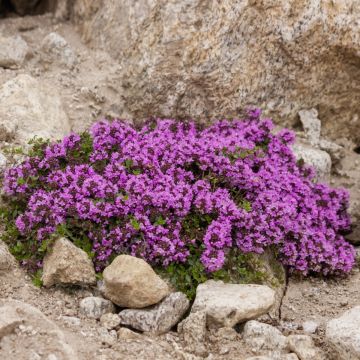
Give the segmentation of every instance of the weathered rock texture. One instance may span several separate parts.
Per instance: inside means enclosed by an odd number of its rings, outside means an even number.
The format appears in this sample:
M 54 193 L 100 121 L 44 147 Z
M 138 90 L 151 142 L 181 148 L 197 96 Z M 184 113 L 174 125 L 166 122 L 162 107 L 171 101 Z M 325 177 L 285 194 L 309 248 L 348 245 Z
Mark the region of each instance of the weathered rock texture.
M 80 305 L 80 312 L 86 316 L 90 318 L 100 319 L 101 316 L 108 313 L 112 313 L 115 312 L 115 307 L 111 301 L 98 297 L 91 296 L 85 298 L 81 300 Z
M 64 111 L 62 105 L 61 100 L 56 90 L 52 86 L 51 88 L 32 77 L 28 75 L 22 74 L 4 84 L 0 89 L 0 141 L 16 140 L 20 142 L 25 142 L 35 136 L 46 138 L 60 138 L 70 132 L 70 127 L 67 116 Z
M 22 354 L 25 348 L 28 355 L 27 359 L 36 359 L 29 355 L 34 352 L 41 353 L 44 359 L 73 360 L 78 359 L 77 355 L 67 342 L 64 334 L 53 321 L 49 320 L 43 313 L 36 308 L 28 304 L 18 301 L 0 299 L 0 338 L 1 342 L 0 353 L 0 359 L 10 358 L 5 355 L 11 353 L 11 359 L 25 359 Z M 26 328 L 32 328 L 31 333 L 21 331 L 17 331 L 17 336 L 10 336 L 22 325 Z
M 151 266 L 141 259 L 127 255 L 118 255 L 113 261 L 103 272 L 104 282 L 103 292 L 105 297 L 121 307 L 134 308 L 142 308 L 156 304 L 164 298 L 169 293 L 169 289 L 167 285 L 154 271 Z
M 255 318 L 268 312 L 273 306 L 275 302 L 275 292 L 269 287 L 261 285 L 226 284 L 221 281 L 208 280 L 207 282 L 200 284 L 197 288 L 195 301 L 192 307 L 192 312 L 204 311 L 207 315 L 207 323 L 209 327 L 232 327 L 241 322 Z
M 85 252 L 68 240 L 64 238 L 60 238 L 55 241 L 53 248 L 50 251 L 44 258 L 43 273 L 42 279 L 44 286 L 48 287 L 57 284 L 69 284 L 90 285 L 94 285 L 96 281 L 95 271 L 91 260 Z
M 0 35 L 0 67 L 9 68 L 19 68 L 22 64 L 28 51 L 28 47 L 26 42 L 19 36 L 9 37 L 5 38 Z
M 180 292 L 172 293 L 168 296 L 160 303 L 152 307 L 143 309 L 127 309 L 120 312 L 120 323 L 141 331 L 157 334 L 161 334 L 167 332 L 180 321 L 182 317 L 189 307 L 189 301 L 186 296 L 186 295 Z
M 7 271 L 16 266 L 16 261 L 9 251 L 8 248 L 5 243 L 1 240 L 0 241 L 0 271 Z
M 229 0 L 223 1 L 205 0 L 143 0 L 139 1 L 119 0 L 106 0 L 101 7 L 98 1 L 77 0 L 73 6 L 73 14 L 80 24 L 83 37 L 95 47 L 101 46 L 121 62 L 123 67 L 122 82 L 125 109 L 129 115 L 140 118 L 152 115 L 209 119 L 238 116 L 240 108 L 253 105 L 265 108 L 269 115 L 277 117 L 284 124 L 297 121 L 297 112 L 304 108 L 316 108 L 323 123 L 324 133 L 335 136 L 339 132 L 359 139 L 360 67 L 359 47 L 360 43 L 360 2 L 337 0 Z
M 349 360 L 360 359 L 360 305 L 352 309 L 347 311 L 340 317 L 332 320 L 327 324 L 326 331 L 326 338 L 329 344 L 338 355 L 338 360 Z

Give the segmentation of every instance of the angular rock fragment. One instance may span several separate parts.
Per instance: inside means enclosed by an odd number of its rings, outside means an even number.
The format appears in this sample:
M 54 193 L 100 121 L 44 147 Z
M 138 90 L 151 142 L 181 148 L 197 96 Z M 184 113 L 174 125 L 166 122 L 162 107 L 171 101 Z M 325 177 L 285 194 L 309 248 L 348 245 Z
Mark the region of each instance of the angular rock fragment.
M 186 295 L 180 292 L 179 292 L 169 294 L 161 303 L 149 308 L 139 309 L 125 309 L 119 313 L 120 319 L 120 323 L 141 331 L 159 334 L 165 333 L 178 323 L 189 307 L 189 301 L 186 296 Z
M 86 253 L 71 242 L 65 238 L 58 238 L 49 253 L 44 258 L 42 279 L 44 286 L 49 287 L 56 284 L 85 285 L 92 285 L 96 284 L 96 279 L 94 267 L 91 260 Z
M 27 44 L 20 36 L 8 37 L 2 37 L 0 34 L 0 67 L 15 69 L 21 67 L 27 54 L 29 49 Z
M 90 296 L 92 297 L 87 297 L 81 300 L 80 305 L 80 312 L 89 318 L 100 319 L 101 316 L 108 313 L 114 313 L 115 311 L 115 307 L 112 302 L 106 299 L 104 299 L 100 297 L 96 297 Z

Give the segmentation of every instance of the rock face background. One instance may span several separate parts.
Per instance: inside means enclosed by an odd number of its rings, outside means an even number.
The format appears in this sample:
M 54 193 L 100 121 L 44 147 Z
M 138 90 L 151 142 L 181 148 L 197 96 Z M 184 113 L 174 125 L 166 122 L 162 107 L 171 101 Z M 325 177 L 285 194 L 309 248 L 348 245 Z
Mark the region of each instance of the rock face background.
M 240 110 L 247 106 L 259 106 L 284 125 L 295 124 L 298 111 L 304 108 L 316 108 L 322 121 L 325 135 L 335 136 L 340 131 L 343 136 L 351 135 L 354 140 L 360 140 L 359 126 L 360 82 L 360 22 L 360 3 L 356 1 L 330 0 L 226 0 L 222 1 L 208 0 L 119 0 L 106 0 L 101 8 L 98 1 L 77 0 L 72 7 L 71 15 L 78 23 L 84 39 L 93 46 L 105 49 L 122 64 L 121 82 L 124 115 L 139 118 L 154 116 L 201 119 L 206 120 L 218 118 L 239 116 Z

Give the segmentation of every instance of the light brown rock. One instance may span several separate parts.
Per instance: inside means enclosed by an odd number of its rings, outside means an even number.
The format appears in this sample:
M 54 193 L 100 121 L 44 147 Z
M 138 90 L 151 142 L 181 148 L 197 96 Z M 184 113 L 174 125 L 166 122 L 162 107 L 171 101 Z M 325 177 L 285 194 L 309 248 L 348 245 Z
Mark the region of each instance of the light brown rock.
M 56 354 L 56 358 L 60 360 L 78 360 L 77 354 L 67 341 L 64 334 L 55 323 L 47 318 L 43 313 L 33 306 L 19 301 L 0 299 L 0 330 L 1 345 L 0 350 L 0 359 L 7 359 L 10 353 L 12 359 L 24 359 L 24 348 L 29 355 L 33 351 L 41 353 L 44 359 L 50 359 L 51 354 Z M 25 331 L 21 330 L 22 326 L 33 329 L 30 335 Z M 16 336 L 9 336 L 17 328 L 20 330 Z
M 35 136 L 55 139 L 60 138 L 70 132 L 70 127 L 67 115 L 64 112 L 61 100 L 55 88 L 50 88 L 44 83 L 28 75 L 22 74 L 5 83 L 0 89 L 0 140 L 7 137 L 14 138 L 16 141 L 24 143 Z
M 103 290 L 104 296 L 116 304 L 122 307 L 133 308 L 142 308 L 159 303 L 169 292 L 169 289 L 167 285 L 154 271 L 151 266 L 141 259 L 127 255 L 118 255 L 113 261 L 103 272 L 104 284 Z
M 296 353 L 300 360 L 326 360 L 325 356 L 321 350 L 322 349 L 316 348 L 316 347 L 311 337 L 307 335 L 289 335 L 288 338 L 288 344 L 289 348 L 292 352 Z
M 75 13 L 85 39 L 95 47 L 102 47 L 122 62 L 122 85 L 125 110 L 132 118 L 144 118 L 154 115 L 164 117 L 210 119 L 239 116 L 239 110 L 249 106 L 258 106 L 264 108 L 267 115 L 273 116 L 284 124 L 294 124 L 298 119 L 298 112 L 302 109 L 316 108 L 323 123 L 324 134 L 336 137 L 340 129 L 344 136 L 357 137 L 360 120 L 358 109 L 360 98 L 360 69 L 358 65 L 360 38 L 360 1 L 283 0 L 211 1 L 144 0 L 140 1 L 120 0 L 105 0 L 96 11 L 89 1 L 82 0 L 84 21 Z
M 181 338 L 184 343 L 186 351 L 194 354 L 200 356 L 206 356 L 208 352 L 206 344 L 206 312 L 201 311 L 194 313 L 190 313 L 188 317 L 178 324 L 178 332 Z
M 221 281 L 208 280 L 204 283 L 199 285 L 196 292 L 196 297 L 192 307 L 192 312 L 204 311 L 207 315 L 207 322 L 208 326 L 217 328 L 220 327 L 232 327 L 239 323 L 243 322 L 247 320 L 254 319 L 268 312 L 275 305 L 275 292 L 267 286 L 262 285 L 226 284 Z
M 108 313 L 104 314 L 100 317 L 100 322 L 102 326 L 109 330 L 116 328 L 120 323 L 121 322 L 120 318 L 118 314 Z
M 96 282 L 94 267 L 91 260 L 86 253 L 71 242 L 65 238 L 58 238 L 55 242 L 51 250 L 44 258 L 43 273 L 42 279 L 44 286 L 49 287 L 56 284 L 63 284 L 94 285 Z
M 6 244 L 1 240 L 0 241 L 0 271 L 8 270 L 15 267 L 17 262 L 16 261 L 12 254 L 10 253 Z

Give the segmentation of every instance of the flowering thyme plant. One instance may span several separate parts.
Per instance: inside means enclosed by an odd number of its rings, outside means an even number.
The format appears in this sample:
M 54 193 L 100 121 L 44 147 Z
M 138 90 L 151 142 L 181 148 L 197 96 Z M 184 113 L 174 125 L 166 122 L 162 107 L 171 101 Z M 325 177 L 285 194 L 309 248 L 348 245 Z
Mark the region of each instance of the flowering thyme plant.
M 279 260 L 290 269 L 306 274 L 310 272 L 329 274 L 349 272 L 354 264 L 354 250 L 341 235 L 349 229 L 348 192 L 313 182 L 314 170 L 301 162 L 297 162 L 289 146 L 295 140 L 292 132 L 284 129 L 275 135 L 271 133 L 272 121 L 260 119 L 260 111 L 254 109 L 245 120 L 220 121 L 202 130 L 191 122 L 177 122 L 173 120 L 160 120 L 149 122 L 139 130 L 120 121 L 102 121 L 95 124 L 90 131 L 81 135 L 71 134 L 58 143 L 36 142 L 23 164 L 9 168 L 4 177 L 4 192 L 16 207 L 12 232 L 12 246 L 23 252 L 25 243 L 32 245 L 25 263 L 37 266 L 53 233 L 65 235 L 75 242 L 80 241 L 92 256 L 97 271 L 101 271 L 117 254 L 126 253 L 143 258 L 152 264 L 164 267 L 185 264 L 197 254 L 199 262 L 206 273 L 216 272 L 224 267 L 232 250 L 236 249 L 240 253 L 262 253 L 268 247 L 275 248 Z

